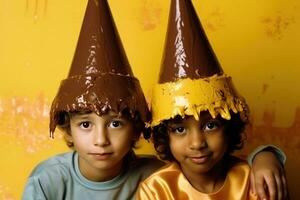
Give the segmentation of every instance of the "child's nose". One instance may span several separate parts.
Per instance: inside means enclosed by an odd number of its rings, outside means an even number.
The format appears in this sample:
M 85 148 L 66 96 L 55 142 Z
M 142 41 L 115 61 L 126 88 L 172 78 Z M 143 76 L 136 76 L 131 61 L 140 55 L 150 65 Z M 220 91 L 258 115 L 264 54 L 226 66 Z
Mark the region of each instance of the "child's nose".
M 206 147 L 207 146 L 206 139 L 204 135 L 205 134 L 202 134 L 200 130 L 196 129 L 198 130 L 195 130 L 191 131 L 189 139 L 189 144 L 190 148 L 194 150 L 198 150 Z
M 101 128 L 97 130 L 94 137 L 94 145 L 99 146 L 106 146 L 110 144 L 109 139 L 107 135 L 107 133 L 105 129 L 103 128 Z

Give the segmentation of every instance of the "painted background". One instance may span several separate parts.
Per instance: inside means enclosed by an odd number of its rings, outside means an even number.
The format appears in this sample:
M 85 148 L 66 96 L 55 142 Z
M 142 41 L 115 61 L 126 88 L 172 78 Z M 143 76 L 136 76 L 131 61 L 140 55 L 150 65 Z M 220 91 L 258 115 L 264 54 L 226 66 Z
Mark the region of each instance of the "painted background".
M 83 0 L 0 0 L 0 161 L 0 199 L 12 200 L 20 198 L 26 179 L 32 169 L 37 163 L 51 155 L 68 150 L 59 133 L 53 141 L 48 136 L 48 117 L 49 107 L 61 80 L 67 75 L 75 47 L 87 1 Z M 243 153 L 247 153 L 250 149 L 259 144 L 270 143 L 278 145 L 286 152 L 288 159 L 286 166 L 289 185 L 292 199 L 300 199 L 299 183 L 300 151 L 300 84 L 298 83 L 300 75 L 300 38 L 300 2 L 296 0 L 278 1 L 280 0 L 244 1 L 194 0 L 197 12 L 201 19 L 207 34 L 216 54 L 226 73 L 232 76 L 237 88 L 248 100 L 252 113 L 253 125 L 248 131 L 248 146 Z M 109 0 L 114 18 L 134 73 L 140 80 L 148 100 L 150 100 L 151 87 L 156 81 L 159 69 L 167 23 L 170 0 L 132 0 L 128 1 L 114 0 Z M 146 153 L 153 153 L 151 146 L 148 142 L 142 142 L 139 152 Z

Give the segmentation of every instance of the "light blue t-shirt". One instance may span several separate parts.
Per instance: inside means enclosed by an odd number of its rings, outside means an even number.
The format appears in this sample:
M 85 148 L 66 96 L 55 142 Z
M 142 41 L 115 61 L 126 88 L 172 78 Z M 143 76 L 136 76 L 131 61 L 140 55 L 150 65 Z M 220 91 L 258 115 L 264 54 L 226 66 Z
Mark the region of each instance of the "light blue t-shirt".
M 127 163 L 127 169 L 111 180 L 104 182 L 94 182 L 87 179 L 80 172 L 78 165 L 78 154 L 75 152 L 68 152 L 70 153 L 61 154 L 53 157 L 41 163 L 34 169 L 29 178 L 22 197 L 23 200 L 60 200 L 64 199 L 71 200 L 100 200 L 121 199 L 119 200 L 133 199 L 137 188 L 140 182 L 146 178 L 156 170 L 165 164 L 153 156 L 137 156 Z

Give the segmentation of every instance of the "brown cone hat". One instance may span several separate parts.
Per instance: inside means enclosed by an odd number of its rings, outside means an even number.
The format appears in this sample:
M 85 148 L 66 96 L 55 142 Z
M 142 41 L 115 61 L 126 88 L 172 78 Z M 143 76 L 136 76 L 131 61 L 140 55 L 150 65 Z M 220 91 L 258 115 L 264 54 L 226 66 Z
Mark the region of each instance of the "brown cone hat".
M 87 6 L 77 45 L 72 64 L 69 73 L 68 78 L 62 81 L 58 92 L 52 104 L 50 114 L 50 132 L 52 136 L 59 119 L 60 112 L 87 111 L 93 111 L 99 115 L 106 113 L 109 110 L 119 113 L 126 109 L 134 116 L 137 112 L 145 123 L 149 120 L 149 113 L 147 104 L 138 80 L 134 77 L 122 45 L 117 31 L 108 5 L 107 0 L 88 0 Z
M 230 77 L 223 73 L 223 71 L 210 45 L 195 11 L 191 0 L 171 0 L 169 21 L 159 80 L 158 84 L 154 86 L 151 105 L 152 113 L 152 119 L 151 126 L 157 126 L 163 121 L 173 118 L 178 115 L 183 117 L 186 115 L 194 116 L 198 120 L 201 111 L 208 111 L 214 119 L 219 115 L 226 120 L 231 118 L 230 112 L 239 113 L 246 122 L 248 109 L 246 102 L 236 91 Z
M 222 70 L 204 32 L 204 31 L 193 6 L 191 0 L 171 0 L 171 4 L 167 34 L 165 45 L 165 47 L 160 74 L 159 83 L 174 81 L 180 78 L 185 78 L 196 79 L 211 76 L 215 74 L 222 74 Z

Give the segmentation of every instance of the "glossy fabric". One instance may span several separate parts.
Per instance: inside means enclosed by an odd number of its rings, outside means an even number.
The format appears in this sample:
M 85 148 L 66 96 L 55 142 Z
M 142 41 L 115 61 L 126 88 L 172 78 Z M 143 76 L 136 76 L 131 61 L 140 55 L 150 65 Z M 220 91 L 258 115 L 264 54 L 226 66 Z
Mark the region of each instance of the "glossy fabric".
M 172 163 L 163 168 L 152 175 L 143 182 L 142 182 L 136 195 L 137 200 L 168 200 L 176 200 L 192 200 L 196 199 L 205 200 L 254 200 L 258 199 L 257 196 L 253 195 L 250 191 L 249 179 L 250 175 L 250 169 L 247 163 L 242 161 L 237 161 L 229 170 L 226 179 L 223 186 L 217 192 L 209 194 L 202 193 L 195 189 L 188 181 L 184 176 L 179 167 L 176 163 Z

